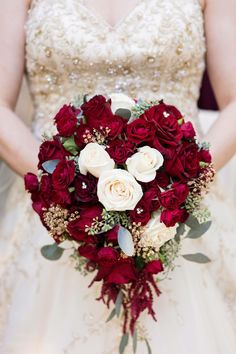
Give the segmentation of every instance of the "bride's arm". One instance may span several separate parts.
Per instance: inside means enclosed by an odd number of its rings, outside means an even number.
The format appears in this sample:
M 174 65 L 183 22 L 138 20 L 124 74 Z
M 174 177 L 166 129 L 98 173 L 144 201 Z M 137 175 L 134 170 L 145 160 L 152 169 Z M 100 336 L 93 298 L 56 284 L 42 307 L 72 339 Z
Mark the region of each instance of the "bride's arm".
M 18 96 L 24 68 L 24 43 L 25 39 L 24 32 L 24 26 L 27 14 L 28 4 L 27 0 L 8 0 L 6 1 L 0 1 L 0 91 L 0 158 L 6 161 L 18 174 L 23 175 L 28 171 L 36 171 L 38 144 L 30 131 L 19 118 L 15 115 L 14 110 Z
M 205 21 L 207 44 L 207 66 L 220 109 L 220 113 L 219 117 L 207 135 L 206 140 L 210 142 L 215 166 L 217 170 L 224 166 L 236 152 L 236 0 L 206 0 L 205 15 Z

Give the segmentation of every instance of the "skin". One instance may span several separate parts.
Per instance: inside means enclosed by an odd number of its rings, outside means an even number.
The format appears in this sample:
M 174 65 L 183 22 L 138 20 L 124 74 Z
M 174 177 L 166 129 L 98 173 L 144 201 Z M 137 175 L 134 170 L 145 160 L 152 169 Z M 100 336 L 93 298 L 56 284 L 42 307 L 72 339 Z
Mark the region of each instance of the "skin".
M 24 26 L 30 4 L 30 0 L 9 0 L 0 2 L 0 115 L 2 122 L 0 126 L 0 157 L 17 173 L 22 176 L 28 171 L 36 172 L 38 148 L 39 144 L 35 139 L 30 131 L 14 113 L 24 70 Z M 199 0 L 204 13 L 207 44 L 207 66 L 220 109 L 220 114 L 218 119 L 207 135 L 205 140 L 210 142 L 215 168 L 218 170 L 225 165 L 236 152 L 236 81 L 235 77 L 236 69 L 236 0 Z M 87 0 L 87 4 L 103 17 L 113 27 L 136 6 L 137 0 L 129 0 L 128 5 L 126 0 L 114 0 L 112 4 L 109 0 Z

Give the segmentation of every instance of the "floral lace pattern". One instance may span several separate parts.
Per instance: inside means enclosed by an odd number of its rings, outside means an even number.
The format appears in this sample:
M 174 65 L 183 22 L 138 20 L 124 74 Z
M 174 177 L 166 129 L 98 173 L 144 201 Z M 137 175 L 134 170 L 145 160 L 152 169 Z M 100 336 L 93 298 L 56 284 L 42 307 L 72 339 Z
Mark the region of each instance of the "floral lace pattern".
M 168 102 L 178 106 L 186 115 L 187 119 L 192 119 L 197 123 L 197 110 L 196 103 L 199 93 L 199 87 L 204 67 L 205 44 L 202 14 L 198 0 L 191 0 L 187 5 L 185 0 L 161 0 L 157 1 L 149 0 L 139 1 L 133 11 L 113 28 L 108 25 L 101 17 L 96 15 L 87 8 L 85 0 L 34 0 L 30 11 L 26 29 L 27 36 L 26 55 L 26 64 L 30 85 L 36 108 L 36 113 L 34 123 L 34 129 L 37 135 L 50 126 L 49 117 L 65 102 L 71 99 L 77 94 L 83 94 L 123 92 L 134 98 L 163 98 Z

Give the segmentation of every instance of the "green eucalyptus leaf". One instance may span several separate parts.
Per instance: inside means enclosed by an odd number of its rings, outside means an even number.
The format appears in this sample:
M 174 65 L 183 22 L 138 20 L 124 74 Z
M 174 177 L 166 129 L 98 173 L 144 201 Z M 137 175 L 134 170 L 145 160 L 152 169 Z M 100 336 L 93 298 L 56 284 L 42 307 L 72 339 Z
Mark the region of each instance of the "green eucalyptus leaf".
M 143 269 L 146 263 L 145 262 L 143 258 L 139 256 L 138 255 L 135 259 L 135 264 L 138 269 L 139 270 Z
M 111 312 L 109 316 L 106 321 L 107 322 L 108 322 L 113 319 L 113 318 L 116 314 L 116 309 L 114 308 Z
M 207 221 L 207 222 L 200 224 L 199 225 L 196 229 L 193 228 L 189 230 L 188 234 L 187 234 L 186 238 L 195 239 L 199 238 L 200 237 L 207 232 L 211 225 L 212 225 L 212 221 Z
M 178 119 L 178 125 L 182 125 L 184 123 L 184 119 L 183 118 L 179 118 L 181 119 Z
M 89 95 L 87 94 L 86 93 L 83 97 L 83 103 L 87 103 L 89 99 Z
M 119 317 L 121 309 L 121 307 L 123 299 L 123 295 L 122 291 L 120 291 L 117 297 L 115 304 L 115 311 L 117 316 Z
M 131 111 L 127 109 L 123 108 L 120 108 L 116 110 L 115 114 L 122 117 L 127 120 L 129 120 L 131 116 Z
M 43 246 L 41 249 L 41 253 L 46 259 L 54 261 L 60 259 L 64 251 L 64 249 L 58 246 L 57 243 L 53 243 L 55 244 L 47 245 Z
M 200 161 L 200 163 L 199 164 L 201 168 L 205 168 L 210 165 L 208 164 L 210 163 L 203 162 L 205 161 Z
M 52 174 L 56 168 L 56 167 L 60 161 L 61 160 L 56 159 L 54 160 L 50 160 L 46 161 L 43 163 L 42 164 L 43 169 L 50 174 Z
M 149 343 L 147 339 L 145 339 L 146 347 L 147 345 L 148 354 L 152 354 L 152 351 Z
M 195 254 L 188 254 L 182 255 L 183 258 L 189 261 L 197 263 L 204 264 L 211 262 L 211 260 L 205 255 L 201 253 L 197 253 Z
M 127 345 L 128 345 L 129 338 L 129 334 L 127 333 L 123 334 L 123 335 L 120 342 L 119 349 L 119 354 L 123 354 Z
M 137 350 L 138 338 L 137 330 L 135 329 L 133 336 L 133 350 L 134 354 L 135 354 Z
M 197 218 L 192 215 L 189 215 L 188 219 L 186 220 L 185 224 L 191 228 L 195 229 L 199 227 L 200 223 L 198 222 Z
M 64 141 L 63 145 L 65 149 L 74 155 L 77 155 L 78 153 L 78 147 L 75 142 L 74 138 L 73 136 L 68 138 Z
M 175 236 L 176 241 L 178 242 L 180 241 L 180 237 L 184 234 L 186 227 L 184 223 L 180 223 L 178 227 L 177 228 L 177 232 Z

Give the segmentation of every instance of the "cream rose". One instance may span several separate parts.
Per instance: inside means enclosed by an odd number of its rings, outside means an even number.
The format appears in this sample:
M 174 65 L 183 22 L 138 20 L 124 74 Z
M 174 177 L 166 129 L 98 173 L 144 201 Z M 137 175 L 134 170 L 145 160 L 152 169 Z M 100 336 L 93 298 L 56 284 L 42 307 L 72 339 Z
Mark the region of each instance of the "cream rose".
M 97 143 L 90 143 L 86 145 L 86 146 L 80 153 L 78 161 L 80 173 L 86 175 L 89 171 L 89 173 L 98 178 L 101 174 L 103 172 L 108 170 L 112 170 L 114 168 L 115 164 L 114 160 L 110 158 L 109 154 L 105 151 L 105 148 Z
M 174 238 L 176 234 L 176 232 L 177 226 L 171 227 L 166 227 L 165 224 L 161 223 L 160 220 L 160 215 L 159 213 L 155 213 L 152 218 L 147 224 L 145 227 L 144 232 L 139 242 L 139 246 L 143 248 L 154 248 L 156 252 L 157 251 L 159 250 L 161 246 L 165 244 L 168 241 Z
M 139 148 L 137 153 L 136 153 L 129 158 L 127 159 L 126 163 L 128 171 L 139 181 L 144 182 L 148 182 L 152 181 L 155 177 L 156 176 L 156 172 L 162 165 L 164 160 L 162 154 L 157 150 L 148 146 L 144 146 L 144 147 Z
M 101 174 L 99 178 L 97 188 L 97 192 L 99 200 L 109 212 L 111 210 L 120 211 L 129 210 L 133 210 L 143 195 L 142 188 L 131 174 L 125 170 L 119 169 L 115 169 L 111 171 L 106 171 Z
M 135 105 L 135 101 L 126 95 L 121 93 L 112 93 L 114 94 L 110 94 L 109 98 L 111 99 L 111 108 L 113 113 L 114 113 L 119 109 L 124 109 L 131 110 L 131 108 Z

